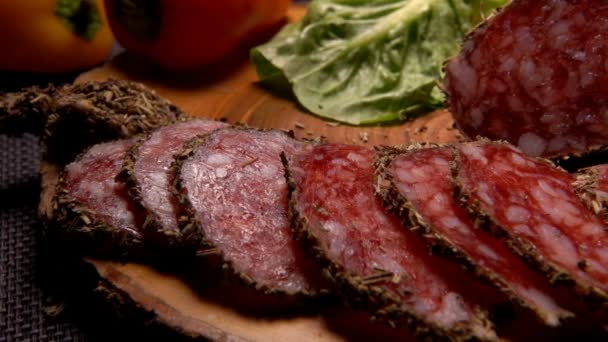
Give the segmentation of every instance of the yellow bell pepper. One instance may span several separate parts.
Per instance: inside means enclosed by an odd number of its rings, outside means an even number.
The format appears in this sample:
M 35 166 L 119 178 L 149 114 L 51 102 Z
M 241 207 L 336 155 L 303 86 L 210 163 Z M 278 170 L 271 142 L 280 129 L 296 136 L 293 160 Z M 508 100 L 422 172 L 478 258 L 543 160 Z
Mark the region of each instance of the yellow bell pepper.
M 44 72 L 51 73 L 81 70 L 103 62 L 111 53 L 113 42 L 113 37 L 106 20 L 105 11 L 102 0 L 0 0 L 0 70 L 7 70 L 25 72 Z

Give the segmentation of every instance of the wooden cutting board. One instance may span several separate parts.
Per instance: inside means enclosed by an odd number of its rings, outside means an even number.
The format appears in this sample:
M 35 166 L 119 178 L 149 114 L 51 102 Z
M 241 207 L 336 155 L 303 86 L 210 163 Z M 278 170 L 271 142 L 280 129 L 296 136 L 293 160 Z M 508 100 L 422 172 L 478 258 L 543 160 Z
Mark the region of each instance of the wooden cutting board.
M 240 56 L 214 68 L 180 75 L 161 72 L 157 68 L 127 54 L 120 55 L 110 63 L 81 75 L 76 82 L 115 78 L 128 79 L 142 82 L 192 115 L 225 120 L 231 123 L 245 123 L 254 127 L 293 130 L 298 137 L 311 138 L 322 136 L 332 142 L 372 145 L 376 144 L 395 145 L 421 141 L 452 142 L 460 138 L 453 126 L 452 116 L 447 111 L 439 111 L 411 122 L 393 125 L 358 127 L 339 125 L 326 121 L 305 112 L 292 100 L 274 95 L 258 84 L 254 68 L 249 62 L 245 51 Z M 339 304 L 320 305 L 314 310 L 290 311 L 288 315 L 268 316 L 243 311 L 226 299 L 234 293 L 220 289 L 198 289 L 182 277 L 158 271 L 146 265 L 131 263 L 124 264 L 99 260 L 87 259 L 102 278 L 145 310 L 155 312 L 157 320 L 190 336 L 203 336 L 214 340 L 237 341 L 243 340 L 260 341 L 333 341 L 356 340 L 409 340 L 407 333 L 370 323 L 366 316 L 343 308 Z M 304 14 L 306 8 L 294 6 L 290 9 L 289 20 L 295 20 Z

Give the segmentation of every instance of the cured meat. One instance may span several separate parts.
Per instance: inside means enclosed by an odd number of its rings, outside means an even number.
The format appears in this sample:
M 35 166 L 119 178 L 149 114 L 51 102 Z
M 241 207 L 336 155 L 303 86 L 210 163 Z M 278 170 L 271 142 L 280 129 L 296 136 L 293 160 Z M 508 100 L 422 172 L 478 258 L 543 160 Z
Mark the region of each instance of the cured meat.
M 572 188 L 573 176 L 543 160 L 532 158 L 506 143 L 479 141 L 457 145 L 457 154 L 454 176 L 462 198 L 468 207 L 477 210 L 476 215 L 507 235 L 509 244 L 517 253 L 535 263 L 552 281 L 567 280 L 573 282 L 581 293 L 604 300 L 608 299 L 608 235 L 600 218 L 587 209 Z
M 602 164 L 584 169 L 581 173 L 577 175 L 575 183 L 575 189 L 590 209 L 595 213 L 601 216 L 605 222 L 608 222 L 608 164 Z
M 47 158 L 62 163 L 70 162 L 85 148 L 99 142 L 120 138 L 129 138 L 137 134 L 146 133 L 154 129 L 183 119 L 186 115 L 177 107 L 140 83 L 129 81 L 113 79 L 101 82 L 90 82 L 78 84 L 71 84 L 60 87 L 51 86 L 44 88 L 34 87 L 25 89 L 19 92 L 6 94 L 0 99 L 0 131 L 12 133 L 27 131 L 42 135 L 47 148 Z
M 179 164 L 174 165 L 174 169 L 179 171 L 176 187 L 182 204 L 186 207 L 193 224 L 199 224 L 209 248 L 205 253 L 217 252 L 233 270 L 244 279 L 265 292 L 314 295 L 325 289 L 320 270 L 313 259 L 308 257 L 292 236 L 288 212 L 288 191 L 280 156 L 281 152 L 290 154 L 305 144 L 280 131 L 260 131 L 252 129 L 238 129 L 230 128 L 216 131 L 186 149 L 185 159 Z
M 483 136 L 493 139 L 507 140 L 530 155 L 551 157 L 569 154 L 579 154 L 608 144 L 608 137 L 605 133 L 608 128 L 608 90 L 605 86 L 608 81 L 608 44 L 605 38 L 608 34 L 608 3 L 602 0 L 542 0 L 516 0 L 475 30 L 464 42 L 462 52 L 447 64 L 446 71 L 445 88 L 449 96 L 449 109 L 453 114 L 459 127 L 470 137 Z
M 550 288 L 546 280 L 531 270 L 499 240 L 478 229 L 466 209 L 460 207 L 455 197 L 451 180 L 451 164 L 453 160 L 453 149 L 448 146 L 417 146 L 406 151 L 389 148 L 382 150 L 381 157 L 377 162 L 378 190 L 387 205 L 415 230 L 431 238 L 433 242 L 449 249 L 469 266 L 473 266 L 476 272 L 490 280 L 516 302 L 535 311 L 538 316 L 548 325 L 557 326 L 563 318 L 571 317 L 573 314 L 561 306 L 560 299 L 561 294 Z
M 111 79 L 103 82 L 90 82 L 64 85 L 60 87 L 50 86 L 44 88 L 36 87 L 26 88 L 19 92 L 3 94 L 0 104 L 0 127 L 7 132 L 13 132 L 20 127 L 24 130 L 28 130 L 34 133 L 41 133 L 48 121 L 49 125 L 47 129 L 52 129 L 54 123 L 63 118 L 70 119 L 80 118 L 89 120 L 88 124 L 102 126 L 106 125 L 121 137 L 130 137 L 136 134 L 147 132 L 151 129 L 172 123 L 185 117 L 185 113 L 171 103 L 140 83 L 131 81 Z M 56 132 L 51 130 L 45 133 L 53 136 Z M 17 125 L 24 122 L 29 125 Z
M 56 87 L 51 86 L 44 88 L 34 86 L 15 93 L 0 93 L 0 132 L 4 134 L 21 134 L 25 132 L 38 134 L 42 134 L 49 114 L 52 112 L 52 99 L 57 93 Z
M 428 254 L 425 244 L 419 237 L 403 228 L 399 219 L 389 214 L 374 193 L 374 150 L 359 146 L 327 144 L 311 147 L 287 160 L 291 195 L 290 204 L 299 237 L 312 248 L 325 263 L 329 274 L 351 295 L 346 299 L 355 302 L 359 300 L 366 301 L 375 314 L 406 319 L 421 334 L 433 334 L 460 340 L 475 338 L 481 340 L 494 340 L 496 336 L 491 325 L 470 299 L 461 295 L 466 287 L 473 288 L 475 283 L 459 278 L 461 270 L 455 265 Z
M 163 247 L 195 247 L 200 243 L 201 235 L 194 225 L 183 231 L 180 228 L 177 215 L 179 202 L 172 192 L 172 181 L 169 177 L 168 171 L 173 161 L 174 155 L 180 152 L 184 143 L 198 135 L 203 135 L 222 127 L 229 126 L 224 122 L 201 119 L 194 119 L 187 121 L 163 127 L 143 138 L 132 147 L 126 158 L 119 177 L 127 183 L 129 192 L 132 198 L 142 206 L 146 212 L 147 216 L 142 230 L 146 240 Z
M 54 216 L 56 225 L 54 233 L 60 238 L 73 241 L 75 246 L 88 253 L 95 252 L 99 254 L 106 255 L 138 254 L 143 251 L 142 235 L 140 229 L 145 215 L 129 197 L 125 185 L 115 180 L 115 176 L 120 170 L 124 158 L 128 150 L 134 143 L 134 139 L 120 140 L 95 145 L 83 154 L 75 161 L 66 166 L 59 183 Z M 91 246 L 95 251 L 90 250 Z

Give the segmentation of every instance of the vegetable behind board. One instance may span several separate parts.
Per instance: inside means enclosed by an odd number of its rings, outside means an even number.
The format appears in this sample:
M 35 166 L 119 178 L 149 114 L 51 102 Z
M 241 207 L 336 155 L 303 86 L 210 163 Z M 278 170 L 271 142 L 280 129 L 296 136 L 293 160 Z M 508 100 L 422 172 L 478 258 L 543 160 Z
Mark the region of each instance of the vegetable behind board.
M 409 119 L 442 106 L 445 97 L 435 83 L 442 75 L 442 65 L 447 58 L 457 53 L 464 35 L 483 17 L 509 0 L 476 1 L 458 0 L 390 0 L 372 1 L 350 0 L 312 0 L 307 14 L 301 22 L 289 24 L 269 42 L 252 50 L 251 57 L 261 81 L 276 90 L 283 92 L 291 90 L 301 105 L 313 113 L 322 117 L 354 125 L 369 124 Z
M 284 20 L 290 0 L 118 0 L 104 0 L 109 21 L 116 38 L 128 51 L 151 60 L 168 70 L 188 70 L 216 63 L 230 57 L 241 46 L 247 44 L 249 39 L 256 39 L 271 32 Z
M 37 1 L 0 1 L 0 45 L 2 49 L 0 56 L 0 70 L 7 70 L 19 72 L 61 73 L 82 70 L 100 64 L 110 56 L 114 39 L 107 23 L 102 0 L 39 0 Z

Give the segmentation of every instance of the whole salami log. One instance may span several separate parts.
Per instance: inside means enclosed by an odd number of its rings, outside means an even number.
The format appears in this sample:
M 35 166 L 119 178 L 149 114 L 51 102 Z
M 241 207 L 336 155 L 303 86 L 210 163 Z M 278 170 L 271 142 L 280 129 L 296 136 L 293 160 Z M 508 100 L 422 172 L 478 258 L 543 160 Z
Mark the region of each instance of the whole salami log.
M 293 239 L 288 214 L 288 191 L 280 156 L 281 152 L 289 154 L 306 144 L 280 131 L 261 131 L 253 129 L 226 128 L 216 131 L 190 144 L 179 163 L 172 167 L 178 173 L 176 185 L 178 196 L 190 220 L 189 224 L 200 225 L 207 248 L 202 254 L 216 253 L 221 255 L 226 264 L 239 276 L 253 286 L 268 293 L 278 292 L 293 295 L 317 295 L 326 289 L 320 270 L 313 259 L 308 257 L 298 243 Z
M 71 84 L 60 87 L 49 86 L 45 88 L 35 87 L 27 88 L 15 93 L 4 94 L 0 99 L 0 132 L 13 134 L 25 131 L 40 134 L 47 147 L 47 158 L 62 163 L 70 162 L 85 148 L 99 142 L 120 138 L 129 138 L 137 134 L 149 132 L 153 129 L 182 120 L 187 115 L 171 103 L 140 83 L 124 80 L 110 80 L 100 82 L 90 82 L 79 84 Z
M 501 241 L 478 229 L 466 209 L 459 206 L 452 187 L 450 166 L 453 160 L 453 154 L 451 146 L 422 146 L 418 145 L 405 150 L 386 148 L 380 151 L 380 157 L 377 162 L 378 192 L 383 198 L 386 204 L 406 222 L 406 226 L 422 233 L 434 243 L 448 249 L 468 266 L 473 266 L 477 273 L 488 279 L 516 302 L 534 311 L 547 325 L 556 326 L 560 324 L 560 319 L 571 317 L 572 313 L 562 307 L 560 298 L 563 294 L 552 289 L 544 278 L 531 270 L 527 265 L 503 245 Z
M 348 295 L 346 300 L 364 302 L 374 314 L 395 320 L 406 319 L 418 334 L 433 334 L 459 340 L 473 338 L 481 340 L 494 340 L 496 336 L 491 325 L 470 299 L 461 295 L 464 286 L 474 287 L 473 283 L 462 279 L 457 266 L 428 254 L 425 244 L 419 237 L 403 228 L 398 218 L 388 213 L 382 204 L 374 195 L 374 150 L 358 146 L 326 144 L 312 147 L 287 159 L 290 190 L 290 206 L 299 238 L 310 247 L 324 263 L 328 273 Z M 450 274 L 450 270 L 458 271 Z
M 172 184 L 173 180 L 169 179 L 169 169 L 173 161 L 174 155 L 180 152 L 184 143 L 198 135 L 203 135 L 222 127 L 229 126 L 224 122 L 201 119 L 193 119 L 187 121 L 163 127 L 140 139 L 130 150 L 125 159 L 119 178 L 127 183 L 130 196 L 143 207 L 147 215 L 142 231 L 145 240 L 157 246 L 164 247 L 188 249 L 197 247 L 200 242 L 201 234 L 194 226 L 187 226 L 191 229 L 181 230 L 178 220 L 178 210 L 179 202 L 172 191 Z
M 141 255 L 143 248 L 142 236 L 140 230 L 145 215 L 129 197 L 125 185 L 115 180 L 117 174 L 120 170 L 124 157 L 131 146 L 136 142 L 133 138 L 94 145 L 74 161 L 66 166 L 60 178 L 53 215 L 54 219 L 49 232 L 54 237 L 64 240 L 73 241 L 72 245 L 88 254 L 95 254 L 106 256 Z
M 497 230 L 506 234 L 511 248 L 536 266 L 553 282 L 562 280 L 574 283 L 581 293 L 605 301 L 608 297 L 608 235 L 602 220 L 586 207 L 574 191 L 573 185 L 574 177 L 544 160 L 532 158 L 508 144 L 484 140 L 458 145 L 453 175 L 463 203 L 481 219 Z
M 604 222 L 608 222 L 608 164 L 602 164 L 584 169 L 576 176 L 575 189 L 589 208 L 604 219 Z
M 515 0 L 469 35 L 463 45 L 462 52 L 448 63 L 446 69 L 445 88 L 449 96 L 449 107 L 459 127 L 470 137 L 483 136 L 493 139 L 507 140 L 530 155 L 552 157 L 570 154 L 579 154 L 608 144 L 608 137 L 605 133 L 608 128 L 608 90 L 605 86 L 608 81 L 608 44 L 605 38 L 608 34 L 608 3 L 602 0 L 582 0 L 578 1 L 562 0 Z

